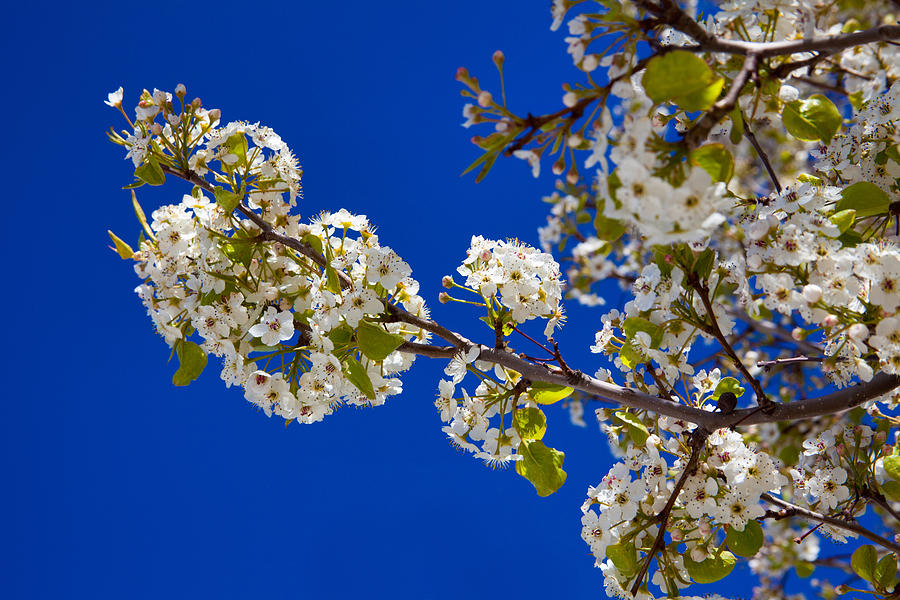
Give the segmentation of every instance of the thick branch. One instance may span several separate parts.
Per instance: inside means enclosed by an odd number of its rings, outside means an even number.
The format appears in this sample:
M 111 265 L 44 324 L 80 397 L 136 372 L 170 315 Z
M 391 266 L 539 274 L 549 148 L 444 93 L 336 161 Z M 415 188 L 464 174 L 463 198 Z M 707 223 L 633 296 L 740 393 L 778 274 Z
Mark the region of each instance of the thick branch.
M 783 517 L 800 516 L 805 518 L 856 533 L 900 555 L 900 545 L 893 542 L 865 528 L 854 522 L 846 521 L 806 509 L 764 492 L 760 498 L 770 503 L 783 508 Z

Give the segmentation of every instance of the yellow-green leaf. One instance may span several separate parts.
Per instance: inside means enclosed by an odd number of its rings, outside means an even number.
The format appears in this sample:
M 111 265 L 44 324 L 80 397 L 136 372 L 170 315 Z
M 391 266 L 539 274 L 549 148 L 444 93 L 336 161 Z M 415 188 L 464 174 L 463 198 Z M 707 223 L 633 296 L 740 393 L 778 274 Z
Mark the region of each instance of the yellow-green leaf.
M 885 214 L 889 211 L 890 200 L 886 193 L 878 185 L 865 181 L 860 181 L 849 186 L 842 191 L 841 197 L 836 206 L 836 211 L 840 212 L 851 209 L 856 211 L 856 218 L 863 218 L 881 214 Z
M 613 563 L 618 570 L 627 577 L 636 572 L 638 565 L 637 553 L 634 544 L 630 542 L 619 542 L 619 543 L 611 545 L 606 548 L 606 555 Z
M 344 359 L 343 372 L 346 378 L 369 399 L 375 399 L 375 393 L 373 385 L 364 367 L 359 361 L 352 357 Z
M 357 331 L 357 339 L 360 351 L 368 358 L 375 361 L 382 361 L 402 344 L 406 341 L 402 336 L 388 332 L 381 327 L 362 319 L 359 323 Z
M 564 453 L 544 445 L 540 440 L 526 439 L 521 442 L 517 452 L 523 458 L 515 463 L 517 473 L 530 481 L 534 486 L 539 496 L 544 497 L 556 492 L 565 482 L 567 475 L 562 466 L 564 459 Z
M 521 439 L 530 439 L 539 440 L 544 437 L 547 427 L 547 422 L 545 414 L 538 408 L 534 407 L 526 407 L 514 411 L 513 424 Z
M 834 214 L 829 217 L 833 224 L 838 227 L 840 233 L 844 233 L 853 226 L 856 216 L 856 211 L 853 209 L 846 209 Z
M 190 341 L 178 341 L 176 344 L 176 351 L 180 364 L 178 369 L 173 376 L 172 383 L 177 386 L 185 386 L 189 384 L 201 374 L 207 363 L 207 356 L 199 345 Z
M 642 78 L 642 83 L 649 97 L 656 103 L 671 101 L 688 111 L 705 110 L 713 104 L 721 91 L 724 81 L 716 76 L 706 63 L 700 57 L 688 51 L 678 50 L 655 56 L 649 61 Z
M 717 555 L 708 556 L 704 561 L 698 562 L 693 561 L 688 554 L 684 556 L 684 564 L 691 578 L 698 583 L 712 583 L 720 580 L 729 575 L 736 563 L 736 558 L 730 551 L 722 551 Z
M 626 229 L 625 225 L 621 220 L 609 218 L 598 212 L 594 220 L 594 224 L 597 236 L 599 240 L 610 242 L 617 240 L 625 233 Z
M 875 582 L 875 570 L 877 558 L 877 553 L 875 547 L 871 545 L 863 545 L 854 552 L 851 557 L 851 567 L 853 571 L 863 579 L 870 582 Z
M 897 555 L 890 553 L 883 557 L 876 566 L 875 571 L 875 582 L 883 589 L 893 588 L 896 579 L 898 566 Z
M 574 392 L 573 388 L 565 386 L 543 382 L 533 382 L 529 388 L 529 396 L 539 404 L 552 404 L 566 398 Z
M 733 393 L 738 398 L 743 394 L 745 390 L 740 384 L 738 380 L 732 377 L 725 377 L 720 379 L 711 397 L 712 400 L 717 401 L 720 396 L 724 393 L 729 392 Z
M 702 168 L 709 174 L 713 181 L 727 182 L 731 179 L 734 169 L 734 161 L 730 152 L 722 144 L 714 143 L 702 146 L 692 151 L 689 156 L 692 163 Z
M 883 465 L 886 473 L 893 479 L 900 482 L 900 456 L 892 455 L 883 459 Z
M 883 494 L 892 501 L 896 502 L 900 502 L 900 485 L 897 481 L 889 480 L 879 486 Z
M 815 570 L 815 564 L 808 562 L 802 561 L 795 564 L 794 568 L 797 574 L 801 578 L 806 578 L 810 576 Z
M 649 435 L 649 430 L 640 420 L 637 416 L 624 410 L 620 410 L 613 413 L 616 418 L 627 425 L 629 430 L 629 435 L 634 443 L 638 446 L 644 446 Z
M 815 94 L 807 99 L 791 102 L 785 104 L 782 113 L 783 122 L 786 130 L 796 138 L 805 141 L 814 141 L 821 140 L 828 143 L 837 131 L 842 123 L 842 116 L 832 101 L 822 94 Z
M 243 197 L 243 194 L 238 193 L 218 187 L 214 187 L 214 196 L 217 204 L 223 208 L 227 213 L 231 213 L 240 203 Z
M 155 236 L 147 221 L 145 214 L 136 197 L 136 193 L 132 190 L 131 192 L 133 208 L 138 219 L 147 235 L 150 239 L 155 240 Z
M 110 230 L 108 230 L 108 234 L 115 246 L 115 250 L 122 259 L 129 259 L 133 257 L 134 253 L 133 249 Z
M 732 125 L 730 135 L 730 140 L 732 144 L 737 145 L 742 139 L 744 132 L 744 123 L 743 118 L 739 104 L 736 104 L 731 114 Z
M 141 165 L 136 168 L 134 174 L 140 180 L 152 186 L 157 186 L 162 185 L 165 181 L 165 175 L 161 168 L 155 159 L 150 157 Z
M 755 555 L 763 545 L 764 537 L 762 529 L 759 523 L 754 520 L 750 520 L 745 526 L 743 531 L 739 531 L 734 527 L 729 527 L 726 539 L 729 549 L 736 555 L 749 558 Z

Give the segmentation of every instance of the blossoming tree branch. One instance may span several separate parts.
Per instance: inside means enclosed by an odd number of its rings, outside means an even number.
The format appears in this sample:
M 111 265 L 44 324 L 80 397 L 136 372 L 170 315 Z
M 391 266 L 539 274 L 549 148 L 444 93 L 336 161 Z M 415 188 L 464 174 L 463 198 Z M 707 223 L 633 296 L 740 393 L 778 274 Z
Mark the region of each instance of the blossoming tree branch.
M 507 106 L 501 51 L 494 54 L 498 77 L 492 91 L 462 68 L 456 75 L 469 99 L 463 111 L 481 154 L 469 169 L 484 178 L 500 155 L 525 159 L 536 177 L 545 164 L 558 177 L 539 250 L 517 240 L 474 238 L 437 298 L 463 304 L 488 326 L 482 339 L 469 339 L 432 319 L 409 263 L 380 239 L 366 217 L 341 209 L 304 220 L 297 214 L 302 171 L 288 146 L 268 127 L 241 121 L 222 123 L 221 112 L 187 99 L 186 90 L 143 92 L 131 118 L 121 88 L 108 97 L 128 121 L 128 130 L 109 134 L 135 164 L 132 201 L 143 230 L 136 249 L 111 233 L 118 254 L 135 262 L 138 295 L 179 364 L 172 383 L 185 386 L 202 373 L 210 355 L 221 359 L 221 379 L 268 415 L 299 423 L 319 422 L 343 405 L 378 406 L 403 390 L 401 376 L 419 356 L 449 361 L 435 401 L 449 441 L 492 466 L 511 464 L 544 497 L 565 483 L 564 453 L 543 443 L 551 403 L 568 407 L 571 421 L 583 424 L 584 405 L 592 406 L 618 462 L 589 489 L 582 510 L 582 534 L 604 576 L 607 595 L 624 598 L 678 597 L 686 587 L 725 579 L 742 559 L 759 578 L 754 598 L 787 598 L 781 584 L 789 573 L 805 578 L 821 567 L 844 569 L 850 577 L 837 586 L 818 574 L 814 582 L 826 599 L 855 590 L 884 598 L 900 597 L 897 570 L 900 547 L 900 416 L 900 32 L 898 3 L 729 0 L 707 15 L 672 0 L 553 1 L 553 30 L 568 22 L 567 44 L 580 78 L 564 85 L 561 106 L 544 113 L 517 113 Z M 573 365 L 552 335 L 565 322 L 563 300 L 596 307 L 595 365 Z M 192 193 L 145 216 L 133 189 L 163 183 L 171 177 L 189 182 Z M 611 281 L 632 293 L 623 309 L 604 311 L 601 287 Z M 843 555 L 820 557 L 820 540 L 851 545 Z

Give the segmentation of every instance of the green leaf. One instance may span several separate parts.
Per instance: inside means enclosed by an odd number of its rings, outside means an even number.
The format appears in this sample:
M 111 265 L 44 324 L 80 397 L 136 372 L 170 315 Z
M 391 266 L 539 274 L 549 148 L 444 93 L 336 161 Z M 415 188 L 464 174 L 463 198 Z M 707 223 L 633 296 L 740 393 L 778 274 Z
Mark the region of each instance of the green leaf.
M 397 334 L 390 333 L 379 326 L 364 320 L 360 320 L 357 330 L 357 337 L 360 351 L 368 358 L 377 362 L 382 361 L 402 344 L 406 341 L 403 337 Z
M 598 239 L 609 242 L 617 240 L 623 236 L 626 230 L 625 224 L 621 220 L 609 218 L 598 212 L 594 220 L 594 224 Z
M 241 132 L 236 132 L 229 137 L 224 143 L 229 152 L 238 156 L 241 162 L 245 162 L 246 160 L 248 148 L 248 143 L 245 134 Z
M 795 564 L 794 568 L 797 574 L 801 578 L 806 578 L 810 576 L 815 570 L 815 564 L 808 562 L 802 561 Z
M 353 337 L 353 331 L 348 325 L 342 325 L 333 329 L 328 333 L 328 337 L 334 344 L 337 349 L 350 343 Z
M 896 481 L 900 481 L 900 456 L 892 455 L 885 458 L 883 462 L 884 470 L 890 477 Z
M 855 222 L 856 212 L 854 209 L 846 209 L 834 214 L 829 217 L 833 224 L 838 227 L 841 234 L 842 234 L 851 228 Z
M 839 212 L 851 209 L 856 211 L 856 218 L 863 218 L 888 213 L 890 201 L 886 193 L 878 185 L 865 181 L 860 181 L 849 186 L 842 191 L 841 197 L 836 206 L 836 211 Z
M 642 317 L 628 317 L 623 324 L 623 330 L 629 340 L 633 339 L 639 331 L 649 334 L 651 340 L 650 347 L 657 348 L 663 339 L 664 331 L 662 327 Z
M 805 141 L 814 141 L 821 140 L 828 143 L 840 127 L 843 120 L 836 106 L 825 96 L 821 94 L 815 94 L 807 99 L 792 102 L 785 104 L 782 114 L 785 129 L 796 138 Z
M 887 481 L 880 485 L 881 492 L 888 498 L 892 501 L 896 502 L 900 501 L 900 484 L 896 481 Z
M 738 398 L 743 394 L 745 390 L 740 384 L 738 380 L 732 377 L 725 377 L 720 379 L 710 399 L 717 401 L 721 395 L 727 392 L 732 392 Z
M 534 407 L 526 407 L 521 409 L 517 409 L 513 414 L 513 424 L 521 439 L 531 439 L 538 440 L 542 439 L 545 434 L 547 427 L 547 422 L 545 414 L 538 408 Z
M 871 545 L 865 545 L 858 548 L 853 554 L 851 558 L 851 567 L 854 572 L 866 581 L 875 582 L 875 571 L 877 556 L 875 547 Z
M 606 548 L 606 555 L 613 563 L 620 572 L 627 577 L 636 572 L 638 565 L 637 553 L 634 544 L 630 542 L 619 542 L 619 543 L 611 545 Z
M 136 178 L 150 185 L 155 186 L 162 185 L 165 181 L 165 175 L 161 168 L 155 159 L 151 157 L 146 160 L 143 164 L 136 168 L 134 174 Z
M 898 565 L 897 555 L 890 553 L 882 558 L 878 563 L 875 569 L 875 581 L 882 589 L 892 588 L 896 580 Z
M 134 253 L 133 249 L 110 230 L 108 230 L 108 234 L 115 246 L 116 251 L 122 259 L 129 259 L 133 257 Z
M 533 382 L 529 388 L 529 396 L 536 402 L 540 404 L 552 404 L 566 398 L 574 392 L 573 388 L 560 385 L 543 382 Z
M 702 146 L 692 151 L 689 156 L 692 163 L 702 168 L 709 174 L 713 181 L 728 182 L 733 175 L 734 167 L 734 161 L 730 152 L 722 144 L 714 143 Z
M 349 357 L 344 360 L 343 372 L 346 378 L 369 399 L 375 399 L 375 394 L 374 388 L 365 368 L 359 361 L 352 357 Z
M 122 189 L 129 190 L 131 190 L 139 188 L 147 184 L 141 180 L 137 180 L 132 183 L 123 187 Z
M 763 544 L 764 540 L 763 532 L 759 522 L 752 520 L 747 522 L 743 531 L 739 531 L 734 527 L 729 527 L 726 539 L 729 549 L 736 555 L 748 558 L 753 556 L 759 551 Z
M 216 203 L 224 209 L 227 213 L 231 213 L 240 203 L 243 198 L 243 194 L 227 190 L 216 186 L 214 189 L 214 195 Z
M 634 443 L 638 446 L 644 446 L 649 435 L 649 431 L 637 416 L 624 410 L 614 412 L 615 417 L 627 425 L 629 430 L 629 435 Z
M 701 562 L 694 562 L 688 554 L 683 557 L 685 566 L 691 578 L 698 583 L 711 583 L 722 579 L 730 574 L 734 567 L 737 559 L 731 552 L 723 551 L 716 555 L 710 556 Z
M 173 376 L 172 381 L 175 386 L 186 386 L 199 377 L 207 363 L 207 356 L 199 345 L 193 342 L 180 340 L 176 344 L 176 351 L 180 364 L 178 369 Z
M 642 83 L 649 97 L 656 103 L 671 101 L 688 111 L 705 110 L 715 102 L 725 81 L 718 78 L 703 60 L 689 51 L 677 50 L 653 57 L 648 63 L 642 79 Z
M 136 193 L 132 190 L 131 192 L 133 208 L 138 219 L 147 235 L 150 239 L 155 240 L 155 236 L 148 223 L 145 214 L 136 197 Z
M 736 104 L 731 113 L 732 126 L 730 133 L 730 140 L 732 144 L 737 145 L 742 139 L 744 132 L 744 121 L 739 104 Z
M 544 497 L 556 492 L 565 482 L 567 475 L 562 466 L 564 459 L 564 453 L 544 445 L 540 440 L 530 439 L 523 439 L 517 451 L 523 458 L 516 462 L 516 472 L 530 481 L 534 486 L 539 496 Z
M 715 264 L 716 253 L 713 249 L 707 248 L 698 255 L 693 266 L 693 272 L 702 280 L 708 279 L 711 273 L 714 262 Z

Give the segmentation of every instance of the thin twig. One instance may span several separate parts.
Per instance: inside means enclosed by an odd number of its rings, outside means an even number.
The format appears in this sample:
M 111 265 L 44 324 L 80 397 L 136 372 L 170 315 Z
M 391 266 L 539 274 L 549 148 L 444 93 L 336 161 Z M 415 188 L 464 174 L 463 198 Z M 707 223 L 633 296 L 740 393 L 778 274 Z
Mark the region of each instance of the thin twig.
M 741 117 L 744 124 L 744 134 L 753 147 L 763 164 L 778 194 L 782 193 L 782 187 L 779 182 L 777 175 L 771 164 L 767 154 L 762 148 L 750 127 L 748 122 L 742 114 Z

